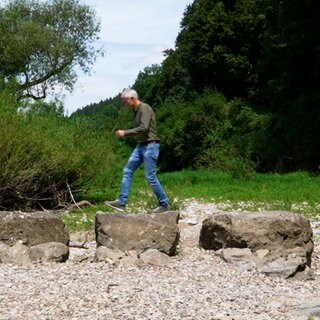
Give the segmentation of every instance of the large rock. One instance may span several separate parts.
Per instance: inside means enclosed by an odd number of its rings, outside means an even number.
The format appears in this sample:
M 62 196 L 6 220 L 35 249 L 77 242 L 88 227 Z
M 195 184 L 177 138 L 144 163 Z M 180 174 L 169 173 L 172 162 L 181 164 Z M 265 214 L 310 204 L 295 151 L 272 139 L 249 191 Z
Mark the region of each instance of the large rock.
M 203 221 L 199 242 L 204 249 L 209 249 L 218 250 L 228 248 L 246 248 L 250 249 L 254 257 L 249 263 L 253 263 L 258 270 L 266 274 L 280 276 L 285 278 L 295 276 L 297 272 L 302 271 L 311 266 L 311 258 L 314 245 L 312 239 L 313 235 L 310 223 L 306 218 L 296 215 L 291 212 L 279 211 L 272 211 L 268 212 L 243 212 L 223 213 L 211 216 Z M 227 255 L 222 253 L 222 257 Z
M 30 249 L 30 258 L 32 261 L 45 262 L 49 263 L 51 262 L 55 262 L 59 263 L 64 262 L 68 259 L 69 255 L 69 247 L 62 243 L 56 242 L 47 242 L 49 243 L 38 244 L 40 245 L 32 246 Z
M 55 214 L 47 212 L 33 212 L 29 213 L 17 212 L 8 212 L 2 211 L 0 214 L 0 242 L 12 246 L 19 242 L 20 242 L 29 247 L 44 243 L 53 242 L 59 242 L 68 245 L 69 243 L 69 234 L 65 227 L 65 226 L 61 219 Z
M 98 212 L 95 218 L 95 227 L 97 247 L 102 246 L 123 251 L 134 250 L 138 252 L 142 252 L 148 249 L 156 249 L 169 255 L 174 255 L 179 241 L 180 235 L 178 225 L 179 213 L 175 211 L 170 211 L 157 214 L 135 215 L 117 214 Z
M 21 265 L 27 265 L 33 261 L 52 262 L 65 262 L 69 255 L 69 234 L 60 218 L 52 213 L 44 212 L 33 212 L 29 213 L 17 212 L 3 212 L 0 212 L 0 263 L 9 263 Z

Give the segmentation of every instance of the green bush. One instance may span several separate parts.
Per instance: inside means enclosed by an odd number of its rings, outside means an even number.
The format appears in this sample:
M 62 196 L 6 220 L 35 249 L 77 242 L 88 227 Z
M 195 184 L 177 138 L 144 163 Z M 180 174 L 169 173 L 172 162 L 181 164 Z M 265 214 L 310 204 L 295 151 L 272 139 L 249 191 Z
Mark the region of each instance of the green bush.
M 221 118 L 221 111 L 226 103 L 225 97 L 217 92 L 208 90 L 204 94 L 199 96 L 192 102 L 182 102 L 174 100 L 167 100 L 158 113 L 158 124 L 160 137 L 162 141 L 161 166 L 162 170 L 167 171 L 174 171 L 189 168 L 196 168 L 196 159 L 202 152 L 207 135 L 211 133 L 216 127 Z
M 237 176 L 246 176 L 254 173 L 259 162 L 262 146 L 266 145 L 267 134 L 266 134 L 269 123 L 269 116 L 255 113 L 244 100 L 236 99 L 229 101 L 221 94 L 215 91 L 209 90 L 195 98 L 192 103 L 188 102 L 167 101 L 158 113 L 159 131 L 163 142 L 160 161 L 161 169 L 167 171 L 181 170 L 186 168 L 197 169 L 204 168 L 229 172 Z
M 83 123 L 75 123 L 55 112 L 42 113 L 34 110 L 18 111 L 18 107 L 11 99 L 9 94 L 2 92 L 0 96 L 0 108 L 1 112 L 0 125 L 0 205 L 2 209 L 30 209 L 38 207 L 56 207 L 62 205 L 67 205 L 78 192 L 83 193 L 85 188 L 103 173 L 112 179 L 113 175 L 107 173 L 117 162 L 111 149 L 105 142 L 106 138 L 87 129 Z M 54 111 L 55 106 L 51 106 Z
M 267 134 L 267 130 L 269 123 L 269 117 L 266 115 L 260 115 L 256 113 L 250 108 L 246 104 L 242 99 L 235 99 L 224 104 L 220 112 L 220 119 L 208 134 L 204 137 L 204 141 L 202 149 L 197 159 L 197 167 L 203 167 L 217 170 L 221 170 L 232 173 L 236 177 L 248 176 L 254 173 L 259 163 L 259 155 L 261 151 L 261 146 L 266 145 Z

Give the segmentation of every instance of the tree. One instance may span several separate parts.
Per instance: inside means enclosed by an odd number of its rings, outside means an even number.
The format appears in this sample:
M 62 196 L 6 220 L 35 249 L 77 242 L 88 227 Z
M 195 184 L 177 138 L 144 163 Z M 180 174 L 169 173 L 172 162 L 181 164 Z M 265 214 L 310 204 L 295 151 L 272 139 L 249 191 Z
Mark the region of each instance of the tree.
M 260 51 L 258 38 L 262 30 L 265 21 L 256 0 L 223 1 L 219 0 L 210 1 L 200 0 L 195 0 L 186 10 L 181 23 L 182 28 L 176 40 L 176 49 L 171 51 L 163 64 L 163 74 L 168 74 L 167 78 L 176 74 L 188 81 L 184 81 L 189 85 L 188 90 L 194 90 L 199 94 L 206 88 L 216 88 L 229 98 L 238 97 L 246 97 L 248 93 L 256 84 L 256 66 Z
M 179 97 L 192 101 L 195 93 L 200 95 L 208 88 L 215 88 L 230 100 L 237 98 L 244 98 L 255 113 L 265 115 L 269 120 L 268 140 L 259 153 L 260 170 L 276 170 L 281 166 L 287 171 L 308 169 L 314 171 L 319 170 L 320 157 L 318 152 L 320 145 L 320 131 L 318 122 L 320 117 L 319 101 L 320 65 L 320 36 L 318 31 L 320 26 L 316 0 L 301 1 L 297 0 L 211 0 L 195 0 L 187 8 L 181 23 L 181 30 L 176 40 L 176 48 L 168 52 L 168 57 L 163 61 L 159 85 L 161 95 L 167 97 Z
M 17 93 L 19 99 L 25 98 L 42 99 L 59 87 L 64 87 L 71 92 L 77 78 L 76 69 L 81 70 L 86 73 L 90 71 L 90 67 L 94 62 L 96 58 L 102 51 L 94 47 L 94 41 L 98 39 L 98 33 L 100 29 L 100 24 L 97 20 L 94 12 L 89 6 L 80 4 L 78 0 L 49 0 L 45 1 L 33 0 L 10 0 L 6 6 L 0 8 L 0 86 L 10 86 Z
M 154 107 L 157 107 L 162 104 L 163 98 L 159 96 L 158 89 L 159 79 L 161 71 L 161 66 L 154 63 L 151 67 L 147 67 L 142 71 L 140 71 L 136 80 L 133 87 L 138 92 L 141 99 L 147 102 Z
M 318 152 L 320 145 L 320 131 L 319 126 L 320 110 L 319 106 L 320 100 L 319 88 L 320 78 L 320 36 L 318 31 L 320 27 L 320 21 L 318 17 L 318 4 L 316 0 L 301 1 L 297 0 L 270 0 L 265 2 L 264 9 L 266 20 L 265 31 L 260 37 L 262 51 L 258 65 L 259 90 L 255 93 L 252 105 L 259 111 L 271 113 L 273 119 L 270 131 L 272 138 L 269 143 L 270 155 L 264 159 L 266 163 L 281 163 L 284 171 L 307 169 L 315 171 L 319 170 L 320 157 Z

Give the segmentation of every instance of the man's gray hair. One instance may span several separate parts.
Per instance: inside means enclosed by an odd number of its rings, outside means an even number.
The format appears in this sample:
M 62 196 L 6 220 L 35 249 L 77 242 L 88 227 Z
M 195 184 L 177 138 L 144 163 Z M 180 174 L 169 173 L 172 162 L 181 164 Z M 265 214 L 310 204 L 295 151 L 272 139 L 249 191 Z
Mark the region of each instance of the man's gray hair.
M 127 88 L 123 90 L 121 96 L 122 99 L 127 99 L 134 98 L 138 99 L 138 93 L 134 90 L 130 88 Z

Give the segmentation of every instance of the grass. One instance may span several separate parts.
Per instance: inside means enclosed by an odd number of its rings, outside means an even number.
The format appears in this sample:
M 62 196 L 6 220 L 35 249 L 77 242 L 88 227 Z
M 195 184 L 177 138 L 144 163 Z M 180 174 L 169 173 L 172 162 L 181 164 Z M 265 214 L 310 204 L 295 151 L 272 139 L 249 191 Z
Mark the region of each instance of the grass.
M 170 204 L 173 210 L 179 209 L 185 199 L 195 199 L 199 201 L 213 202 L 221 205 L 224 210 L 247 210 L 251 211 L 264 210 L 289 210 L 299 214 L 303 214 L 312 219 L 320 218 L 320 176 L 314 175 L 304 172 L 299 172 L 287 174 L 256 174 L 246 179 L 236 179 L 229 173 L 209 171 L 198 171 L 184 170 L 186 171 L 159 174 L 158 176 L 169 198 Z M 70 231 L 87 230 L 93 228 L 95 215 L 98 210 L 108 211 L 103 201 L 117 199 L 118 186 L 111 190 L 89 190 L 85 198 L 96 205 L 92 207 L 86 208 L 75 212 L 62 215 L 64 221 Z M 128 211 L 132 213 L 143 212 L 157 206 L 157 202 L 145 180 L 143 170 L 139 169 L 135 174 L 128 205 Z

